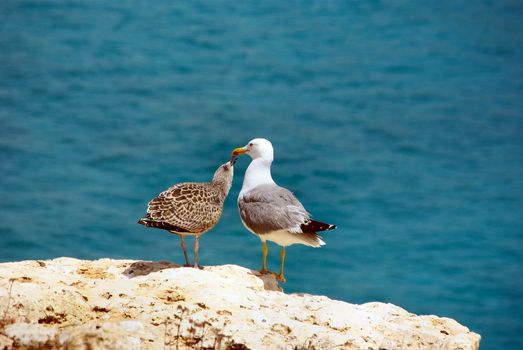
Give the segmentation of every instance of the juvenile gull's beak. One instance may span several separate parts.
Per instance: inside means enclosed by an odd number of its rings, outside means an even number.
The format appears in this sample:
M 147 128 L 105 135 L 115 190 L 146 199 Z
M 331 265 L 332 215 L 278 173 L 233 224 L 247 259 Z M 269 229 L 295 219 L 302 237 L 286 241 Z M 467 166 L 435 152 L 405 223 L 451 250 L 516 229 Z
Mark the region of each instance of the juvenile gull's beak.
M 234 166 L 237 160 L 237 156 L 231 155 L 230 159 L 229 160 L 230 165 Z
M 247 149 L 243 148 L 244 147 L 240 147 L 235 149 L 232 151 L 232 156 L 238 156 L 247 152 Z

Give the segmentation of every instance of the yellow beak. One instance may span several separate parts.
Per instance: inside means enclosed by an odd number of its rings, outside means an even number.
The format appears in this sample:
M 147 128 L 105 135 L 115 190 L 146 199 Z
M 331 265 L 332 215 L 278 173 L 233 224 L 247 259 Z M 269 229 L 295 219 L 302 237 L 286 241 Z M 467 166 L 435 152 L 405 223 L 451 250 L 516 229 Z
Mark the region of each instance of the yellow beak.
M 247 152 L 246 148 L 240 147 L 235 149 L 232 152 L 232 156 L 238 156 Z

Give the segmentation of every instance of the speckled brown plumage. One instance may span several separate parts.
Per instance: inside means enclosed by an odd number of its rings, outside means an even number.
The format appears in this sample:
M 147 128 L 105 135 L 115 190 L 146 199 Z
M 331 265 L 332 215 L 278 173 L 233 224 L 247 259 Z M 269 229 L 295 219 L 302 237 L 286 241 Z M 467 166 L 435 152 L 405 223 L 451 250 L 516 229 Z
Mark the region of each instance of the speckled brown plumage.
M 183 183 L 177 184 L 162 192 L 148 203 L 147 214 L 137 222 L 147 227 L 163 229 L 180 236 L 182 247 L 187 265 L 189 265 L 185 243 L 183 237 L 187 235 L 192 235 L 196 237 L 194 246 L 195 262 L 197 268 L 198 256 L 198 237 L 213 228 L 218 222 L 221 216 L 224 202 L 232 185 L 235 158 L 231 158 L 230 161 L 220 166 L 209 183 Z
M 146 218 L 152 221 L 166 223 L 173 227 L 164 227 L 168 230 L 179 234 L 187 234 L 198 235 L 206 232 L 216 225 L 220 218 L 225 198 L 220 190 L 215 186 L 210 183 L 182 183 L 173 186 L 160 194 L 149 202 L 147 212 Z

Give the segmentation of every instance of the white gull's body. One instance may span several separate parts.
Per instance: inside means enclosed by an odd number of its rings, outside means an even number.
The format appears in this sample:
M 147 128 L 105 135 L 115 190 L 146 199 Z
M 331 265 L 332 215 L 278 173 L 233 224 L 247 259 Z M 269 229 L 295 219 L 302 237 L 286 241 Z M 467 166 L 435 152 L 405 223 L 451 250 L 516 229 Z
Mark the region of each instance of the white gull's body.
M 312 220 L 303 206 L 290 191 L 277 185 L 273 180 L 270 169 L 273 159 L 273 151 L 272 144 L 266 139 L 254 139 L 245 147 L 252 160 L 246 171 L 243 184 L 238 199 L 238 205 L 242 222 L 247 229 L 258 236 L 264 242 L 268 240 L 274 242 L 283 247 L 298 243 L 314 247 L 318 247 L 325 244 L 315 232 L 333 228 L 335 226 L 326 224 L 320 228 L 317 224 L 322 224 Z

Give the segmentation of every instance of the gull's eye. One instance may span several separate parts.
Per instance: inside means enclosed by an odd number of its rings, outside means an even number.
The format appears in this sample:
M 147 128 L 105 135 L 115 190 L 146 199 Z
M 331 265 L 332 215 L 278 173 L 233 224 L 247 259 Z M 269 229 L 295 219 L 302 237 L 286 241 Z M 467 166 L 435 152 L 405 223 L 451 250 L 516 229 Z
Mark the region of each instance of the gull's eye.
M 249 145 L 251 148 L 254 144 L 253 143 L 249 143 Z

